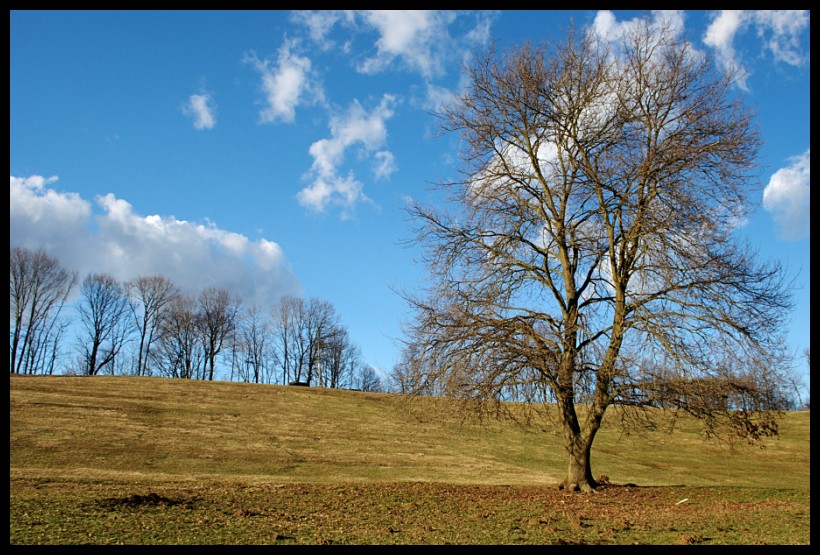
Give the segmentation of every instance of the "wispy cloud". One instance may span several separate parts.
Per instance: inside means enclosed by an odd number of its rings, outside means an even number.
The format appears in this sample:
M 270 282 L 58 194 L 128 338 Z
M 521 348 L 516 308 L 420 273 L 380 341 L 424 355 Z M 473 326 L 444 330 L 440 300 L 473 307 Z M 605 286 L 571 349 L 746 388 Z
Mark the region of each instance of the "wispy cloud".
M 93 216 L 92 203 L 71 192 L 60 192 L 47 186 L 57 181 L 54 177 L 47 179 L 40 176 L 20 177 L 10 176 L 10 231 L 11 245 L 34 249 L 43 248 L 68 268 L 75 269 L 82 274 L 92 271 L 109 273 L 121 280 L 155 274 L 167 277 L 187 293 L 195 294 L 208 286 L 222 287 L 241 297 L 247 304 L 270 306 L 283 294 L 301 293 L 299 281 L 291 271 L 284 252 L 276 242 L 263 239 L 253 241 L 240 234 L 221 229 L 211 223 L 193 223 L 167 216 L 135 214 L 130 203 L 111 194 L 96 197 L 97 214 Z
M 207 94 L 194 94 L 189 97 L 188 101 L 183 107 L 183 113 L 188 116 L 194 118 L 194 127 L 199 130 L 206 129 L 211 129 L 216 125 L 215 108 L 212 104 L 212 97 Z
M 615 14 L 608 10 L 600 10 L 596 14 L 590 29 L 603 39 L 611 43 L 622 43 L 630 32 L 634 30 L 635 26 L 643 23 L 643 18 L 639 16 L 626 21 L 617 21 Z M 684 12 L 673 10 L 656 10 L 651 12 L 650 28 L 664 28 L 670 30 L 677 35 L 683 33 L 685 17 Z
M 302 38 L 326 52 L 334 52 L 346 57 L 360 75 L 373 75 L 388 71 L 401 71 L 418 75 L 425 85 L 420 89 L 427 97 L 423 100 L 411 100 L 412 105 L 435 110 L 454 96 L 447 88 L 433 81 L 447 77 L 450 70 L 458 70 L 465 56 L 478 44 L 488 41 L 495 12 L 439 10 L 325 10 L 292 12 L 291 18 Z M 356 204 L 370 201 L 364 191 L 364 184 L 352 169 L 342 170 L 347 150 L 357 147 L 358 160 L 368 162 L 374 179 L 386 179 L 397 170 L 393 153 L 383 148 L 386 140 L 386 121 L 392 117 L 396 96 L 385 94 L 378 106 L 368 114 L 356 99 L 344 113 L 330 116 L 330 137 L 314 141 L 309 150 L 314 162 L 304 178 L 310 183 L 297 193 L 297 200 L 302 206 L 321 213 L 331 206 L 339 207 L 343 218 L 350 217 Z M 267 92 L 280 88 L 272 85 L 274 76 L 279 75 L 283 66 L 282 52 L 289 46 L 285 43 L 276 69 L 254 57 L 250 59 L 263 74 Z M 279 113 L 292 118 L 292 111 L 270 109 L 271 113 Z M 277 106 L 269 92 L 269 106 Z M 279 103 L 291 107 L 296 102 Z M 304 63 L 305 72 L 311 68 Z M 295 93 L 286 98 L 296 98 Z M 289 89 L 296 92 L 295 85 Z
M 471 10 L 467 11 L 447 10 L 325 10 L 293 12 L 291 20 L 305 27 L 310 40 L 324 50 L 335 48 L 347 56 L 354 41 L 361 45 L 361 41 L 375 35 L 372 46 L 360 49 L 361 54 L 351 58 L 356 69 L 360 73 L 373 75 L 389 70 L 400 70 L 418 74 L 426 81 L 441 77 L 452 67 L 457 68 L 464 55 L 477 45 L 486 43 L 490 37 L 490 27 L 497 13 L 491 11 Z M 336 27 L 348 32 L 333 39 L 329 36 Z M 339 38 L 344 38 L 340 46 L 338 42 Z
M 352 208 L 359 202 L 368 200 L 363 191 L 362 183 L 356 179 L 351 170 L 344 176 L 340 175 L 339 168 L 344 162 L 346 151 L 353 147 L 360 147 L 359 156 L 372 160 L 374 174 L 379 178 L 387 178 L 395 169 L 392 153 L 383 149 L 387 139 L 386 121 L 392 117 L 397 99 L 393 95 L 385 94 L 379 104 L 369 114 L 356 99 L 344 113 L 331 117 L 329 126 L 331 133 L 330 138 L 320 139 L 312 144 L 309 151 L 313 159 L 313 164 L 306 177 L 311 181 L 310 185 L 300 191 L 296 197 L 303 206 L 315 211 L 325 211 L 328 205 L 338 205 L 343 209 L 343 216 L 350 216 Z
M 417 72 L 427 79 L 440 75 L 443 71 L 443 58 L 447 53 L 446 48 L 450 38 L 448 26 L 456 16 L 455 12 L 447 11 L 415 10 L 371 10 L 361 12 L 361 16 L 365 24 L 375 29 L 380 34 L 375 44 L 378 53 L 359 64 L 358 69 L 364 73 L 377 73 L 383 70 L 397 59 L 409 69 Z
M 291 15 L 291 21 L 297 24 L 302 25 L 307 29 L 309 38 L 323 50 L 329 50 L 336 47 L 335 41 L 331 40 L 329 36 L 333 28 L 339 23 L 348 28 L 355 26 L 355 11 L 349 10 L 317 10 L 313 11 L 308 10 L 304 11 L 294 11 Z
M 244 61 L 253 65 L 262 77 L 262 86 L 266 99 L 266 107 L 259 112 L 261 123 L 291 122 L 295 120 L 295 108 L 305 102 L 320 101 L 323 97 L 321 85 L 313 78 L 311 60 L 295 52 L 298 45 L 298 40 L 285 40 L 281 46 L 275 63 L 267 59 L 261 60 L 253 52 L 244 56 Z
M 373 155 L 373 174 L 376 179 L 386 179 L 397 170 L 393 154 L 391 152 L 382 150 L 377 152 Z
M 780 169 L 773 174 L 763 193 L 763 208 L 771 213 L 777 223 L 781 237 L 792 240 L 800 239 L 810 234 L 810 149 L 800 155 L 792 158 L 789 166 Z
M 714 50 L 718 62 L 725 70 L 738 70 L 737 85 L 747 91 L 749 73 L 735 47 L 736 39 L 747 30 L 754 29 L 758 38 L 763 41 L 763 51 L 771 53 L 774 60 L 796 66 L 806 63 L 808 58 L 800 44 L 800 35 L 809 25 L 809 12 L 801 10 L 762 10 L 758 11 L 722 10 L 711 15 L 712 21 L 704 33 L 703 42 Z

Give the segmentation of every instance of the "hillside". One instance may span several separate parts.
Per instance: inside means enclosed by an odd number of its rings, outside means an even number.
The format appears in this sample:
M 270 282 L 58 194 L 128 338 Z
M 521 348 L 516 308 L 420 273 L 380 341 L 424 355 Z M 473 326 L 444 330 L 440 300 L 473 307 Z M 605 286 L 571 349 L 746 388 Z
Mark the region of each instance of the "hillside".
M 448 410 L 446 401 L 429 399 L 408 405 L 402 396 L 350 391 L 238 383 L 128 377 L 10 376 L 10 477 L 54 477 L 132 481 L 240 480 L 251 483 L 268 482 L 412 481 L 469 484 L 540 485 L 559 483 L 565 463 L 560 437 L 553 429 L 538 427 L 523 429 L 509 422 L 492 421 L 486 426 L 464 421 Z M 607 475 L 612 482 L 646 485 L 732 486 L 810 488 L 810 413 L 787 413 L 781 425 L 781 437 L 767 441 L 764 448 L 741 445 L 730 447 L 706 442 L 692 422 L 680 422 L 672 434 L 662 428 L 640 435 L 623 436 L 615 425 L 604 426 L 593 448 L 593 470 L 596 476 Z

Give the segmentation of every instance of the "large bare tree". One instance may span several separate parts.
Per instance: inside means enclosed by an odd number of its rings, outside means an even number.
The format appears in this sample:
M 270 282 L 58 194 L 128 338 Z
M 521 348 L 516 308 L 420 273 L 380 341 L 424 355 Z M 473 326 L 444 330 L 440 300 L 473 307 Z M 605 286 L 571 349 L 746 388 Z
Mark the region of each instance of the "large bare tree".
M 12 247 L 10 251 L 10 372 L 23 374 L 52 373 L 64 325 L 60 320 L 60 315 L 71 292 L 78 283 L 77 273 L 63 268 L 58 261 L 41 250 L 34 252 L 22 247 Z
M 753 116 L 732 87 L 732 76 L 717 73 L 712 62 L 668 27 L 655 27 L 644 21 L 618 42 L 570 29 L 565 40 L 553 45 L 525 45 L 501 55 L 491 51 L 478 55 L 468 67 L 469 89 L 440 113 L 443 131 L 457 134 L 464 149 L 464 178 L 441 186 L 455 208 L 410 207 L 433 279 L 430 289 L 407 297 L 416 310 L 410 331 L 412 380 L 402 379 L 417 390 L 480 400 L 537 400 L 555 404 L 568 459 L 565 488 L 588 491 L 597 487 L 591 467 L 591 448 L 608 407 L 676 407 L 703 419 L 710 433 L 728 429 L 750 439 L 776 432 L 776 415 L 771 411 L 784 361 L 782 325 L 792 303 L 781 266 L 760 260 L 738 236 L 737 227 L 751 208 L 749 195 L 757 186 L 755 166 L 760 143 Z

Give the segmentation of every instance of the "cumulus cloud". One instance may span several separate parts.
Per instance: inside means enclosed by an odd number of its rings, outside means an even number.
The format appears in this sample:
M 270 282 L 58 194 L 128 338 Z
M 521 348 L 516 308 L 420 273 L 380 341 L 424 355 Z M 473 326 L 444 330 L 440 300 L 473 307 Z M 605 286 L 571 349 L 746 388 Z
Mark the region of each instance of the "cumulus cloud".
M 251 240 L 240 234 L 221 229 L 211 223 L 194 223 L 156 215 L 142 216 L 135 213 L 130 203 L 111 194 L 99 196 L 95 199 L 96 215 L 92 210 L 92 204 L 75 193 L 64 193 L 48 187 L 56 178 L 44 179 L 40 175 L 23 178 L 10 176 L 10 241 L 12 246 L 22 246 L 33 250 L 41 248 L 59 260 L 65 267 L 77 270 L 82 275 L 92 272 L 106 272 L 123 281 L 145 275 L 161 275 L 171 280 L 187 294 L 197 294 L 206 287 L 213 286 L 224 288 L 241 297 L 247 305 L 271 306 L 282 294 L 299 294 L 302 290 L 298 280 L 291 271 L 285 255 L 279 244 L 265 239 Z
M 373 53 L 353 58 L 356 70 L 365 74 L 376 74 L 389 69 L 400 69 L 419 74 L 427 81 L 444 75 L 449 64 L 457 64 L 475 45 L 487 43 L 490 36 L 490 26 L 497 12 L 477 10 L 321 10 L 294 12 L 291 19 L 296 23 L 304 26 L 310 39 L 324 50 L 335 48 L 348 55 L 352 41 L 374 35 Z M 330 36 L 336 26 L 349 32 L 340 47 Z
M 291 20 L 302 37 L 324 51 L 334 51 L 348 58 L 358 73 L 373 75 L 392 69 L 417 74 L 424 80 L 424 100 L 410 100 L 414 104 L 435 111 L 454 96 L 445 86 L 433 83 L 435 79 L 447 78 L 447 69 L 456 68 L 476 45 L 488 42 L 495 12 L 442 10 L 320 10 L 291 12 Z M 371 200 L 364 194 L 364 186 L 352 170 L 340 171 L 347 151 L 354 146 L 360 147 L 357 154 L 369 162 L 374 179 L 386 179 L 396 171 L 395 159 L 392 153 L 382 148 L 386 135 L 385 121 L 392 116 L 393 98 L 386 95 L 379 107 L 368 115 L 356 100 L 344 115 L 330 117 L 331 137 L 315 141 L 309 149 L 314 162 L 305 177 L 310 183 L 296 194 L 298 202 L 312 211 L 324 212 L 330 205 L 342 208 L 342 218 L 349 217 L 356 204 Z M 270 92 L 282 88 L 273 86 L 273 79 L 284 65 L 280 50 L 279 70 L 255 58 L 249 58 L 263 74 L 270 107 L 277 106 Z M 294 118 L 291 110 L 269 108 L 270 114 L 284 114 L 281 119 Z M 363 54 L 350 55 L 354 41 L 358 44 L 356 51 Z M 464 77 L 460 72 L 459 86 L 464 85 Z M 371 45 L 361 47 L 363 41 L 372 41 Z M 305 66 L 302 75 L 307 75 L 309 61 Z M 296 106 L 296 101 L 281 104 Z M 289 90 L 295 91 L 299 88 L 294 84 Z M 297 98 L 296 92 L 286 98 Z
M 49 251 L 58 252 L 62 247 L 70 245 L 70 238 L 83 234 L 91 215 L 91 204 L 82 199 L 75 193 L 59 193 L 46 186 L 57 181 L 56 175 L 49 178 L 36 175 L 25 178 L 10 176 L 10 238 L 12 245 L 18 245 L 33 249 L 41 246 Z
M 328 37 L 336 23 L 340 22 L 347 27 L 352 27 L 355 23 L 355 12 L 351 10 L 307 10 L 305 11 L 294 11 L 291 16 L 291 20 L 295 23 L 303 25 L 307 28 L 310 39 L 324 50 L 328 50 L 335 47 L 336 43 Z
M 771 213 L 778 226 L 780 234 L 784 239 L 795 240 L 808 236 L 810 232 L 810 149 L 804 153 L 792 158 L 789 166 L 780 169 L 773 174 L 763 193 L 763 208 Z
M 800 39 L 801 34 L 809 25 L 809 12 L 801 10 L 763 10 L 755 11 L 733 10 L 722 10 L 711 15 L 712 20 L 705 32 L 703 42 L 714 50 L 718 62 L 725 70 L 738 70 L 737 83 L 744 90 L 748 89 L 747 81 L 749 73 L 735 47 L 736 39 L 749 29 L 754 29 L 756 34 L 763 42 L 763 52 L 770 52 L 774 60 L 794 66 L 802 65 L 808 59 L 801 48 Z
M 614 13 L 608 10 L 602 10 L 597 12 L 590 29 L 601 38 L 611 43 L 618 43 L 623 42 L 625 38 L 635 27 L 643 22 L 643 17 L 636 17 L 629 20 L 618 22 Z M 658 29 L 665 28 L 669 29 L 677 36 L 683 32 L 685 16 L 683 12 L 674 10 L 656 10 L 651 12 L 650 29 Z
M 314 160 L 312 166 L 306 177 L 312 182 L 297 194 L 297 200 L 304 206 L 312 210 L 322 212 L 331 204 L 339 206 L 343 209 L 343 216 L 349 216 L 353 208 L 358 202 L 369 200 L 364 193 L 362 183 L 356 179 L 352 171 L 348 171 L 346 176 L 340 175 L 339 168 L 343 163 L 348 149 L 358 147 L 360 157 L 370 159 L 373 164 L 374 175 L 378 178 L 386 178 L 396 169 L 392 154 L 383 148 L 387 138 L 386 121 L 394 115 L 393 108 L 397 100 L 394 96 L 386 94 L 375 108 L 369 113 L 355 100 L 345 112 L 331 117 L 329 126 L 331 133 L 330 138 L 320 139 L 312 144 L 309 151 Z
M 358 69 L 364 73 L 376 73 L 382 71 L 397 58 L 410 69 L 419 73 L 427 79 L 441 74 L 443 70 L 442 61 L 449 38 L 448 26 L 456 16 L 455 12 L 449 11 L 417 10 L 370 10 L 361 12 L 361 16 L 365 24 L 375 29 L 380 34 L 375 44 L 377 53 L 360 64 Z
M 246 55 L 244 60 L 252 65 L 262 75 L 262 88 L 266 96 L 266 107 L 260 111 L 260 122 L 265 123 L 275 123 L 279 121 L 289 123 L 294 121 L 296 107 L 305 102 L 313 102 L 322 99 L 323 95 L 320 85 L 312 78 L 312 67 L 310 59 L 294 52 L 299 42 L 295 40 L 286 40 L 279 49 L 278 56 L 275 63 L 268 60 L 261 60 L 253 53 Z
M 207 94 L 194 94 L 189 97 L 188 101 L 183 107 L 183 113 L 188 116 L 194 118 L 194 127 L 199 130 L 206 129 L 211 129 L 216 125 L 215 111 L 215 107 L 211 104 L 212 100 L 211 96 Z

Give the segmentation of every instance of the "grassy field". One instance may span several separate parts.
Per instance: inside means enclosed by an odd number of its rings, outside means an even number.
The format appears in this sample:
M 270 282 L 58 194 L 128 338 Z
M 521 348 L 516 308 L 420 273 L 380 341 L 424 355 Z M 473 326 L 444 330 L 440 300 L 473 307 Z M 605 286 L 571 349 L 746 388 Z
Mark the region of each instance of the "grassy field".
M 767 440 L 763 447 L 706 443 L 695 422 L 680 421 L 672 433 L 663 428 L 637 435 L 623 435 L 611 422 L 599 433 L 592 455 L 594 476 L 606 475 L 611 484 L 593 495 L 562 492 L 555 486 L 564 477 L 565 457 L 559 435 L 545 425 L 525 429 L 508 422 L 464 423 L 443 400 L 425 399 L 408 405 L 402 396 L 311 388 L 129 377 L 10 376 L 10 544 L 589 544 L 810 544 L 810 414 L 786 413 L 779 438 Z

